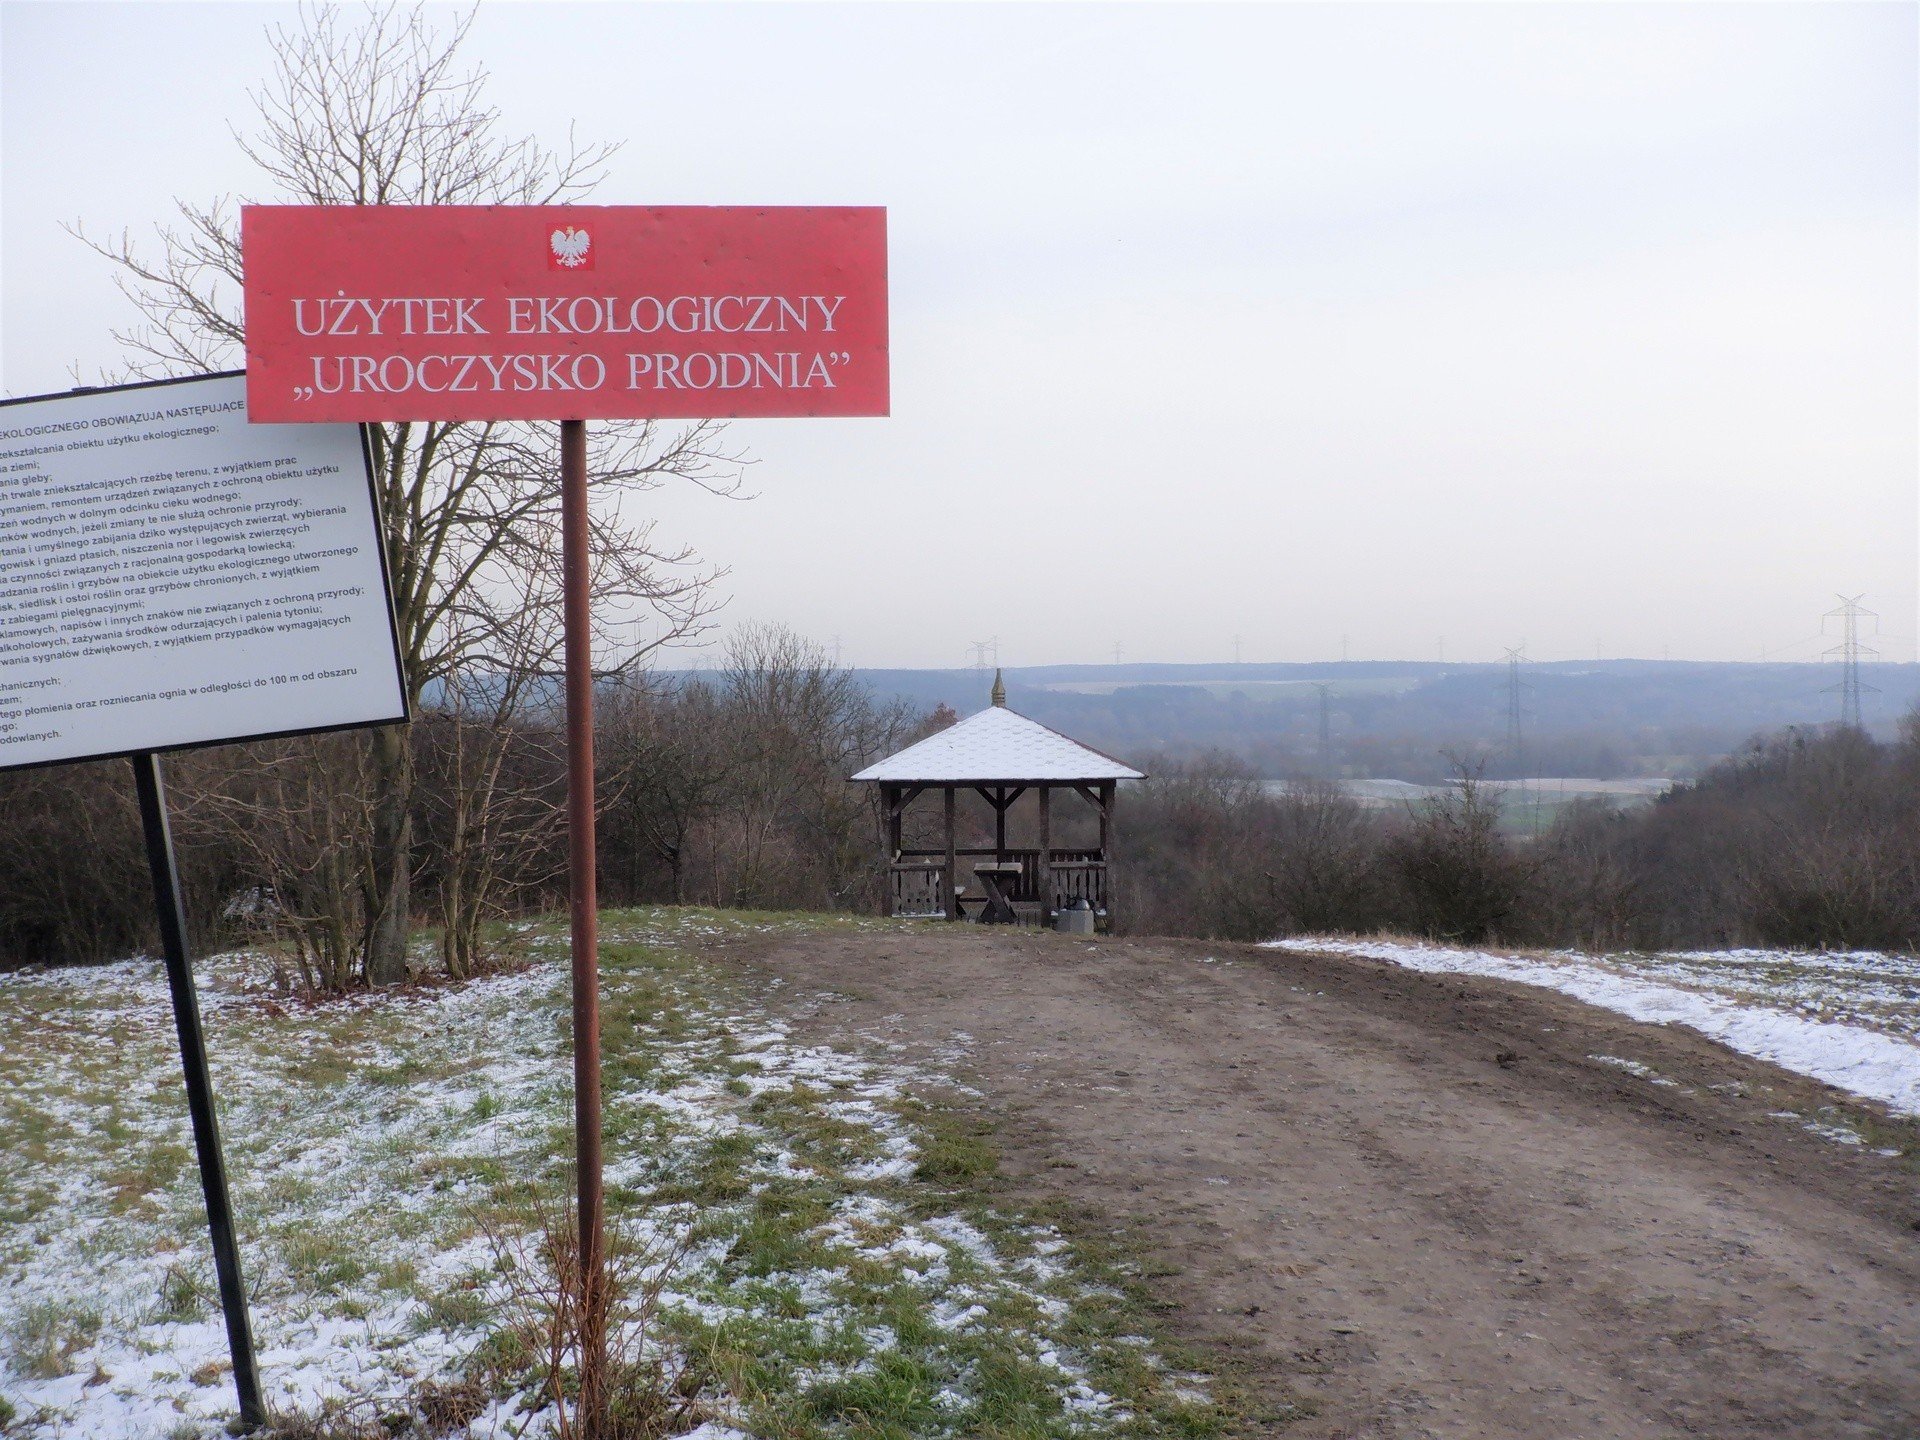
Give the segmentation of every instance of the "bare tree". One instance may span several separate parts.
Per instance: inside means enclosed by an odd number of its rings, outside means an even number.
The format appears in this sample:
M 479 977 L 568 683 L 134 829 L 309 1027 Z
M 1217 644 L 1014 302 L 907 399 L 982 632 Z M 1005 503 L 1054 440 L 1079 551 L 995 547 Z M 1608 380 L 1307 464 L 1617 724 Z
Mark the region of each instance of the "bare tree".
M 649 861 L 665 868 L 671 899 L 746 906 L 858 908 L 874 895 L 873 839 L 878 821 L 873 798 L 846 778 L 869 759 L 898 747 L 916 718 L 899 702 L 879 704 L 849 671 L 836 667 L 819 647 L 781 627 L 747 626 L 731 637 L 723 670 L 714 682 L 661 678 L 609 688 L 600 712 L 609 879 L 630 901 L 640 897 Z
M 272 30 L 273 74 L 251 97 L 260 125 L 236 141 L 261 172 L 268 201 L 313 204 L 556 204 L 582 200 L 601 178 L 615 146 L 549 148 L 501 134 L 499 113 L 484 101 L 486 72 L 458 64 L 473 14 L 437 32 L 420 9 L 387 5 L 352 25 L 333 7 L 303 8 L 298 25 Z M 535 577 L 557 547 L 558 473 L 548 437 L 526 425 L 403 423 L 372 427 L 377 484 L 409 693 L 416 706 L 461 667 L 498 668 L 521 646 L 498 623 L 530 595 L 543 602 L 548 593 Z M 702 423 L 675 432 L 642 423 L 598 427 L 591 456 L 595 611 L 626 630 L 644 613 L 656 617 L 656 643 L 702 630 L 717 573 L 699 568 L 689 550 L 655 545 L 650 527 L 627 516 L 622 503 L 674 478 L 729 492 L 738 482 L 741 459 L 722 450 L 719 426 Z M 180 202 L 176 222 L 159 227 L 154 255 L 123 233 L 115 240 L 80 237 L 113 263 L 142 323 L 116 336 L 131 358 L 126 373 L 149 378 L 218 369 L 236 362 L 243 342 L 237 199 L 225 196 L 203 206 Z M 411 906 L 414 777 L 405 737 L 390 728 L 363 737 L 372 805 L 362 931 L 356 941 L 368 980 L 384 984 L 403 979 Z
M 871 798 L 846 782 L 864 760 L 889 748 L 910 723 L 904 705 L 878 706 L 850 671 L 835 666 L 822 647 L 781 625 L 750 625 L 737 630 L 727 642 L 722 673 L 722 689 L 733 724 L 728 813 L 735 870 L 722 894 L 727 904 L 776 906 L 844 904 L 870 869 L 875 817 Z
M 460 665 L 448 669 L 416 734 L 415 759 L 427 772 L 417 791 L 424 827 L 422 850 L 440 935 L 443 968 L 455 980 L 473 974 L 482 957 L 483 923 L 512 909 L 515 896 L 537 891 L 564 872 L 564 749 L 558 726 L 545 722 L 555 651 L 561 643 L 555 603 L 530 593 L 518 615 L 489 615 L 485 621 L 501 663 L 487 666 Z M 544 572 L 548 586 L 556 583 L 550 569 Z
M 730 785 L 730 716 L 711 686 L 695 681 L 674 684 L 626 684 L 611 690 L 598 713 L 597 725 L 612 835 L 630 863 L 621 886 L 629 904 L 638 896 L 637 861 L 645 850 L 668 869 L 671 903 L 683 904 L 694 833 L 717 814 Z

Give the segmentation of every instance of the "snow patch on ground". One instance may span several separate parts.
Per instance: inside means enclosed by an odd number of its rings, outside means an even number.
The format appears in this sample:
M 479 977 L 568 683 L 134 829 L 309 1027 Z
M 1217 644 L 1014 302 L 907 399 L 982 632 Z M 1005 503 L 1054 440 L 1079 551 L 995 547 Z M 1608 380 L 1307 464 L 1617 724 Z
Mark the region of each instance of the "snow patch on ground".
M 1616 1067 L 1658 1086 L 1673 1088 L 1678 1088 L 1677 1082 L 1659 1075 L 1653 1068 L 1643 1063 L 1619 1057 L 1600 1055 L 1589 1055 L 1587 1058 L 1596 1062 Z
M 562 1189 L 570 1099 L 563 1031 L 567 975 L 554 963 L 470 982 L 309 1008 L 262 1003 L 259 958 L 229 954 L 197 964 L 266 1395 L 282 1411 L 406 1396 L 421 1379 L 457 1376 L 492 1328 L 485 1304 L 500 1294 L 494 1242 L 475 1226 L 499 1180 L 537 1179 Z M 797 1310 L 814 1339 L 840 1345 L 849 1359 L 790 1369 L 787 1383 L 801 1390 L 865 1373 L 901 1342 L 871 1311 L 872 1264 L 885 1264 L 921 1296 L 926 1323 L 959 1342 L 990 1332 L 1048 1371 L 1072 1433 L 1099 1433 L 1128 1412 L 1096 1388 L 1072 1334 L 1072 1301 L 1098 1292 L 1068 1270 L 1064 1240 L 1037 1226 L 990 1235 L 967 1217 L 925 1213 L 925 1198 L 907 1190 L 920 1154 L 905 1102 L 945 1077 L 797 1042 L 777 1019 L 724 1012 L 686 990 L 671 1000 L 686 1030 L 646 1041 L 653 1063 L 607 1091 L 608 1110 L 638 1139 L 609 1149 L 608 1182 L 640 1196 L 686 1179 L 697 1162 L 745 1143 L 746 1200 L 727 1208 L 641 1202 L 633 1236 L 651 1250 L 682 1249 L 661 1303 L 696 1324 L 776 1326 Z M 156 1440 L 217 1435 L 235 1410 L 161 965 L 143 958 L 102 967 L 0 974 L 0 1242 L 0 1391 L 17 1412 L 8 1440 Z M 725 1267 L 767 1187 L 822 1181 L 849 1188 L 814 1234 L 821 1258 L 795 1271 L 744 1281 Z M 603 943 L 675 943 L 741 933 L 742 925 L 662 912 L 605 927 Z M 552 1433 L 552 1414 L 503 1397 L 463 1433 L 534 1440 Z M 731 1398 L 719 1395 L 694 1440 L 748 1440 Z M 964 1369 L 942 1392 L 960 1424 L 976 1401 Z M 781 1130 L 782 1106 L 801 1116 L 801 1130 Z M 561 946 L 541 936 L 530 947 L 557 959 Z
M 1566 950 L 1523 956 L 1402 941 L 1296 937 L 1267 943 L 1269 948 L 1377 959 L 1425 972 L 1477 975 L 1546 987 L 1644 1022 L 1688 1026 L 1742 1053 L 1876 1101 L 1907 1117 L 1920 1114 L 1920 959 L 1874 952 L 1809 954 L 1777 951 L 1690 952 L 1670 955 L 1590 955 Z

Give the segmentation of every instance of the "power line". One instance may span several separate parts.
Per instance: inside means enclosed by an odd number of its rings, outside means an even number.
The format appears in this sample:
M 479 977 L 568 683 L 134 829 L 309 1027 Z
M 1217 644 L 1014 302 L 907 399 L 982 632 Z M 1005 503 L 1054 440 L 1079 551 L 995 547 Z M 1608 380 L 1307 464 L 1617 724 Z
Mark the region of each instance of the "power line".
M 1878 650 L 1859 640 L 1859 621 L 1863 618 L 1876 620 L 1876 634 L 1878 615 L 1865 609 L 1858 602 L 1864 597 L 1857 595 L 1853 597 L 1838 596 L 1842 604 L 1822 616 L 1822 634 L 1827 633 L 1826 621 L 1838 619 L 1842 627 L 1842 642 L 1822 652 L 1826 657 L 1839 656 L 1842 667 L 1842 679 L 1837 685 L 1826 687 L 1823 693 L 1839 693 L 1841 697 L 1841 726 L 1862 729 L 1861 696 L 1863 692 L 1877 693 L 1875 687 L 1863 684 L 1859 674 L 1860 659 L 1863 654 L 1878 658 Z
M 1791 641 L 1776 645 L 1762 645 L 1761 654 L 1763 660 L 1778 663 L 1784 658 L 1791 661 L 1794 652 L 1802 652 L 1802 659 L 1813 659 L 1816 652 L 1808 653 L 1808 647 L 1818 646 L 1824 637 L 1824 633 L 1818 631 L 1810 635 L 1797 638 Z

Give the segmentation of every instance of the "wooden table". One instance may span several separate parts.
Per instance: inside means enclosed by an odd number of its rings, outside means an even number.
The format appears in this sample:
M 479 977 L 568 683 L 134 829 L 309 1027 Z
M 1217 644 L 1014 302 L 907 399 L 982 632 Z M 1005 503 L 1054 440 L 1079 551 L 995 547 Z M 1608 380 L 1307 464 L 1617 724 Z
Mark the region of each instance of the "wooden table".
M 1017 920 L 1008 892 L 1024 871 L 1019 861 L 975 865 L 973 873 L 986 895 L 987 903 L 978 923 L 1016 924 Z

